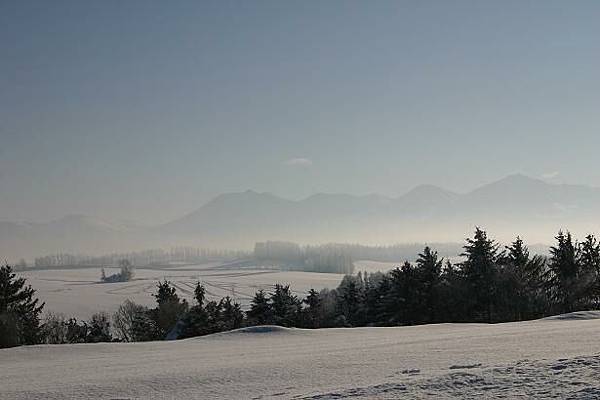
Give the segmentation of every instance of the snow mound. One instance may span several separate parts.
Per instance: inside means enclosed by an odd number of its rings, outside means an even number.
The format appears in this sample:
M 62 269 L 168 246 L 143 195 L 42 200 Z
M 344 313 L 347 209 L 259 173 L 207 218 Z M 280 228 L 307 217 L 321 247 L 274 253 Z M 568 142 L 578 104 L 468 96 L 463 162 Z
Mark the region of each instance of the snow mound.
M 260 326 L 254 326 L 241 328 L 229 331 L 221 332 L 201 337 L 199 338 L 225 338 L 230 337 L 234 338 L 242 335 L 247 336 L 258 336 L 287 335 L 295 334 L 309 331 L 305 329 L 295 328 L 290 328 L 274 325 L 262 325 Z
M 593 311 L 580 311 L 563 314 L 543 318 L 540 320 L 587 320 L 600 319 L 600 311 L 597 310 Z
M 289 332 L 293 330 L 293 328 L 286 328 L 281 326 L 275 325 L 262 325 L 260 326 L 256 326 L 241 328 L 231 331 L 225 333 L 230 334 L 235 334 L 246 333 L 244 334 L 253 333 L 280 333 Z

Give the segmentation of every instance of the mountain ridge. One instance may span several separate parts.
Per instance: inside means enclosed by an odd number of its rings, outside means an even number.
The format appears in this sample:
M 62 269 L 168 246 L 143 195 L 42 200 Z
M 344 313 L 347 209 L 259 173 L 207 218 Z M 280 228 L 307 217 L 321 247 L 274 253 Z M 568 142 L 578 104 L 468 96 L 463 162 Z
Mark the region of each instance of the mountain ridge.
M 254 242 L 264 240 L 287 240 L 306 243 L 335 242 L 361 242 L 367 244 L 444 241 L 461 241 L 477 224 L 489 230 L 492 236 L 503 238 L 519 234 L 533 241 L 550 241 L 556 230 L 568 228 L 575 231 L 592 232 L 600 227 L 595 216 L 600 214 L 600 188 L 583 185 L 554 184 L 519 174 L 514 174 L 476 188 L 466 193 L 458 193 L 433 185 L 419 185 L 398 197 L 389 197 L 373 194 L 360 196 L 341 193 L 318 193 L 299 200 L 291 200 L 266 192 L 247 191 L 221 194 L 191 212 L 164 224 L 146 227 L 78 214 L 69 215 L 46 223 L 0 221 L 0 257 L 23 257 L 63 251 L 95 254 L 113 251 L 125 251 L 156 246 L 189 244 L 194 246 L 251 248 Z

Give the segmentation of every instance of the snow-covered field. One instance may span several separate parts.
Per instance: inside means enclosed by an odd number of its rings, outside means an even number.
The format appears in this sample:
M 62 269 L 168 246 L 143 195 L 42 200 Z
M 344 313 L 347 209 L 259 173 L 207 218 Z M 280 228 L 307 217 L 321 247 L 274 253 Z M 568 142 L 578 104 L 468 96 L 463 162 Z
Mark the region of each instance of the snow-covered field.
M 306 330 L 275 328 L 254 328 L 173 342 L 127 343 L 34 346 L 0 350 L 0 399 L 9 399 L 329 399 L 342 398 L 365 399 L 432 398 L 555 398 L 594 399 L 600 397 L 600 320 L 597 313 L 584 313 L 574 317 L 492 325 L 478 324 L 446 324 L 411 327 Z
M 391 263 L 393 262 L 384 262 L 364 260 L 354 262 L 355 268 L 355 273 L 358 273 L 360 271 L 364 273 L 385 272 L 389 271 L 398 266 L 402 266 L 403 262 Z
M 304 330 L 272 327 L 261 329 L 253 328 L 174 342 L 92 344 L 37 346 L 0 350 L 0 399 L 62 399 L 66 398 L 151 399 L 324 399 L 345 398 L 370 399 L 478 397 L 487 398 L 557 398 L 590 399 L 600 398 L 600 318 L 600 312 L 587 312 L 528 322 L 491 325 L 477 324 L 444 324 L 413 327 Z M 308 289 L 336 288 L 343 275 L 268 270 L 257 268 L 234 268 L 215 263 L 193 266 L 137 269 L 135 280 L 124 283 L 99 284 L 99 269 L 49 270 L 22 273 L 47 303 L 47 310 L 85 318 L 97 311 L 113 311 L 127 298 L 143 304 L 152 304 L 156 281 L 170 279 L 184 297 L 191 298 L 195 281 L 202 280 L 211 299 L 230 295 L 245 305 L 257 289 L 269 289 L 276 283 L 289 283 L 299 296 L 304 296 Z M 393 263 L 357 262 L 357 270 L 373 272 L 393 268 Z
M 103 311 L 113 313 L 124 300 L 129 299 L 141 304 L 150 305 L 155 301 L 151 294 L 155 292 L 157 281 L 165 279 L 170 280 L 177 289 L 179 295 L 191 300 L 196 281 L 200 280 L 205 285 L 208 298 L 217 300 L 228 295 L 246 306 L 256 291 L 260 289 L 270 290 L 275 283 L 289 284 L 297 295 L 304 297 L 309 289 L 336 288 L 344 275 L 332 274 L 231 267 L 214 262 L 200 265 L 146 268 L 137 268 L 133 281 L 121 283 L 100 283 L 100 268 L 88 268 L 41 270 L 20 273 L 37 291 L 37 296 L 46 303 L 45 311 L 60 312 L 68 317 L 89 318 L 94 312 Z M 105 273 L 110 274 L 119 270 L 107 268 Z

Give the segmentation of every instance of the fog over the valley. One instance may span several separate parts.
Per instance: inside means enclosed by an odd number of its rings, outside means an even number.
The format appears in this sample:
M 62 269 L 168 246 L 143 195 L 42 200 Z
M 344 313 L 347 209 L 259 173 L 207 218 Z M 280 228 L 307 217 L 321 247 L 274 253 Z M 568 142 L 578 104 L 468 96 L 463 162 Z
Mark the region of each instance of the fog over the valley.
M 0 222 L 0 254 L 13 260 L 62 252 L 92 255 L 176 246 L 190 246 L 206 248 L 251 250 L 256 242 L 271 240 L 291 241 L 303 244 L 338 243 L 358 243 L 368 245 L 388 245 L 402 243 L 462 242 L 477 225 L 487 229 L 492 236 L 506 244 L 518 234 L 530 243 L 549 244 L 559 229 L 567 229 L 580 236 L 600 230 L 596 217 L 600 211 L 600 189 L 581 185 L 557 185 L 520 175 L 512 175 L 465 193 L 456 193 L 431 185 L 418 186 L 401 196 L 394 198 L 376 195 L 358 196 L 343 194 L 316 194 L 301 200 L 290 200 L 267 193 L 249 191 L 219 195 L 193 212 L 162 225 L 137 225 L 100 219 L 92 216 L 72 215 L 46 223 Z

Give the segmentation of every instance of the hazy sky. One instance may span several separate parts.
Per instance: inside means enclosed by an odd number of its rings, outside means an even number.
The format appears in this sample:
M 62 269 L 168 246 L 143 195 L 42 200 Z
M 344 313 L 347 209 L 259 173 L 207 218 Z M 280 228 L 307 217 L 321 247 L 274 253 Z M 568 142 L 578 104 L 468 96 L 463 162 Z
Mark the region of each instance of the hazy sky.
M 416 184 L 431 183 L 462 192 L 515 171 L 555 181 L 600 185 L 600 1 L 391 1 L 358 2 L 218 1 L 0 1 L 0 219 L 48 220 L 72 213 L 131 219 L 147 223 L 163 222 L 193 210 L 218 193 L 254 189 L 296 199 L 317 192 L 378 193 L 397 196 Z

